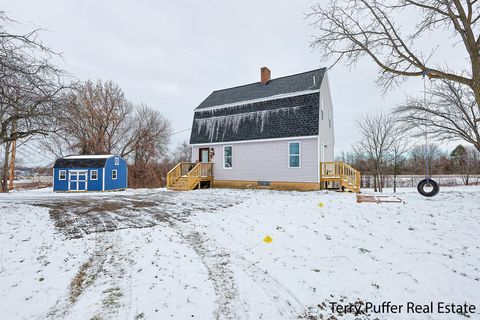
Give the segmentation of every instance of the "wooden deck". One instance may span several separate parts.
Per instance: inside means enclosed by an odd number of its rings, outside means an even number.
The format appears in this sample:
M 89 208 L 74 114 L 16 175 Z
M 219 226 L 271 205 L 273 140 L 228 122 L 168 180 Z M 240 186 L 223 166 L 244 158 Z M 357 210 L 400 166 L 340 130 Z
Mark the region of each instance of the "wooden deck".
M 214 178 L 213 167 L 213 163 L 200 163 L 182 162 L 175 166 L 167 175 L 167 188 L 171 190 L 186 191 L 204 187 L 212 187 Z M 336 188 L 342 191 L 360 192 L 360 172 L 343 162 L 322 162 L 320 165 L 320 188 Z M 259 181 L 253 181 L 248 184 L 254 186 Z
M 344 162 L 320 162 L 320 180 L 321 188 L 326 188 L 330 185 L 332 185 L 343 191 L 349 191 L 357 193 L 361 192 L 360 191 L 360 172 Z
M 167 188 L 171 190 L 183 191 L 187 191 L 195 189 L 200 188 L 204 185 L 211 186 L 213 179 L 213 163 L 198 163 L 182 162 L 177 165 L 171 170 L 167 173 Z

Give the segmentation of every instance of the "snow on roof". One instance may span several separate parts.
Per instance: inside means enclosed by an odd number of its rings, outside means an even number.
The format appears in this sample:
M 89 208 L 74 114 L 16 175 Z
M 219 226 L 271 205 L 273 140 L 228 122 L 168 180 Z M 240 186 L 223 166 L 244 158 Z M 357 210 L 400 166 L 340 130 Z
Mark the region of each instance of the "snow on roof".
M 115 156 L 110 154 L 108 155 L 77 155 L 64 157 L 64 159 L 106 159 Z

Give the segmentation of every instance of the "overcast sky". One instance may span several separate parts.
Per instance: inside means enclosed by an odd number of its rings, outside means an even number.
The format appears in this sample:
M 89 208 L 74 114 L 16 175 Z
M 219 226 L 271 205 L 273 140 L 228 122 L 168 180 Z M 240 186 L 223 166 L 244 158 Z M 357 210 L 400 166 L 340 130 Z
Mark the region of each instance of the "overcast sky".
M 271 0 L 253 0 L 231 1 L 219 0 L 197 1 L 155 1 L 141 0 L 133 1 L 105 0 L 101 1 L 29 0 L 2 1 L 1 7 L 9 17 L 22 23 L 21 28 L 30 29 L 35 26 L 48 29 L 40 35 L 43 41 L 57 51 L 62 52 L 65 62 L 63 68 L 82 80 L 91 79 L 113 80 L 123 88 L 128 98 L 136 103 L 143 103 L 162 112 L 171 121 L 175 132 L 190 128 L 194 109 L 199 104 L 214 90 L 259 81 L 260 67 L 267 66 L 271 69 L 273 78 L 306 71 L 328 65 L 309 45 L 315 31 L 304 15 L 316 1 L 304 0 L 287 1 Z M 423 90 L 421 79 L 414 79 L 384 97 L 375 84 L 377 69 L 369 60 L 364 60 L 352 70 L 338 65 L 329 72 L 334 105 L 336 144 L 336 153 L 349 150 L 352 143 L 359 139 L 354 121 L 363 115 L 391 109 L 401 102 L 407 93 L 417 93 Z M 174 145 L 189 137 L 189 131 L 174 135 L 172 141 Z

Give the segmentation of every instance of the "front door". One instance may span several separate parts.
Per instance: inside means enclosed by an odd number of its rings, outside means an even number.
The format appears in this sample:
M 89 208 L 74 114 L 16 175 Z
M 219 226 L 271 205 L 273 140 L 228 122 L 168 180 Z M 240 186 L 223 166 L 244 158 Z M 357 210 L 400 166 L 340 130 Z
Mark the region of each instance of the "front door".
M 209 148 L 200 148 L 199 151 L 199 162 L 206 163 L 210 162 L 209 154 L 210 156 Z
M 72 170 L 70 171 L 69 172 L 69 181 L 68 183 L 69 187 L 69 191 L 85 191 L 87 188 L 87 178 L 88 174 L 87 170 Z

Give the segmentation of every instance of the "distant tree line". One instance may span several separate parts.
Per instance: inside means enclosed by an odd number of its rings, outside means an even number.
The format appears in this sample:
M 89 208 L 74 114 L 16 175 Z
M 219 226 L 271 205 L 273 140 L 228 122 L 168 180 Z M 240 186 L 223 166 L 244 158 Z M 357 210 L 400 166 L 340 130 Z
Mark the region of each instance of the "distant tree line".
M 478 178 L 472 179 L 472 176 L 480 176 L 480 153 L 474 146 L 460 144 L 450 152 L 443 150 L 436 144 L 428 140 L 424 142 L 412 139 L 411 131 L 406 130 L 401 120 L 394 115 L 377 114 L 372 116 L 367 116 L 357 121 L 360 132 L 359 141 L 352 146 L 353 152 L 342 152 L 337 160 L 346 162 L 361 171 L 363 179 L 363 187 L 370 187 L 377 191 L 382 192 L 387 180 L 392 178 L 392 186 L 396 192 L 398 175 L 426 175 L 428 170 L 428 175 L 447 175 L 452 174 L 459 175 L 465 185 L 480 183 Z
M 186 143 L 179 145 L 172 154 L 167 153 L 172 131 L 171 123 L 159 112 L 143 104 L 136 104 L 127 99 L 120 86 L 111 81 L 78 81 L 71 75 L 57 67 L 53 61 L 61 56 L 39 40 L 39 28 L 24 34 L 17 34 L 12 31 L 16 23 L 0 11 L 0 149 L 3 153 L 0 162 L 1 180 L 0 189 L 4 192 L 8 191 L 8 180 L 12 170 L 17 142 L 25 143 L 33 137 L 41 136 L 41 146 L 52 154 L 52 159 L 71 154 L 117 154 L 126 158 L 129 164 L 130 186 L 137 187 L 159 187 L 165 185 L 164 177 L 173 163 L 189 157 L 190 149 L 186 147 Z

